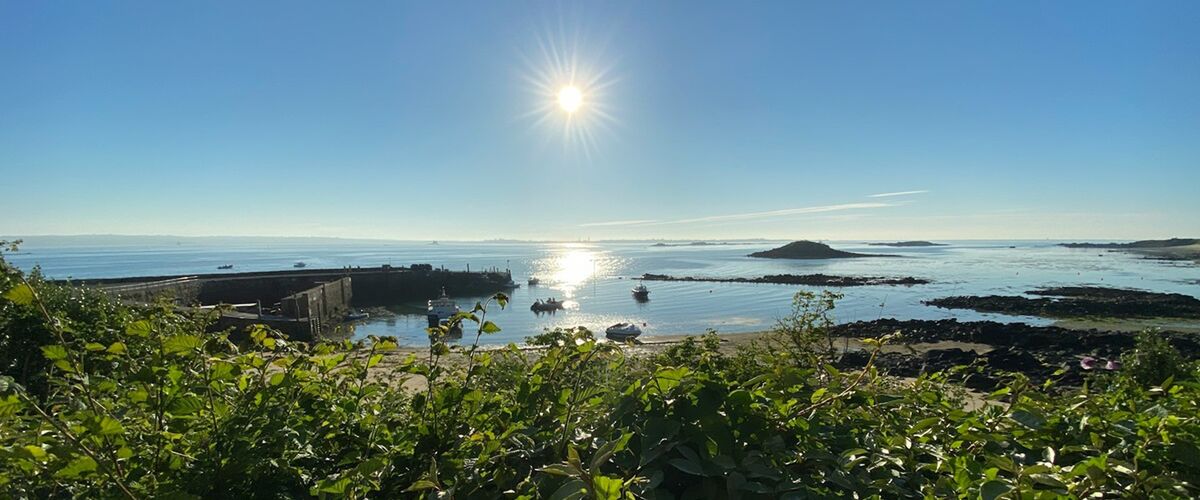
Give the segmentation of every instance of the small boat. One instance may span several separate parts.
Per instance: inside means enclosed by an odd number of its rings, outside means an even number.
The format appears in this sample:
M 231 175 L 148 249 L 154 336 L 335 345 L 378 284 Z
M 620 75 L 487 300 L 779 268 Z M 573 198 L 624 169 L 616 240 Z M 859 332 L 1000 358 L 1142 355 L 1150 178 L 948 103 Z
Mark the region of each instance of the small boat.
M 221 265 L 216 268 L 219 269 L 224 270 L 231 269 L 234 267 L 232 264 L 227 264 L 225 265 Z
M 632 293 L 635 298 L 639 300 L 647 300 L 650 292 L 647 287 L 643 284 L 639 284 L 632 289 Z
M 606 336 L 611 339 L 621 341 L 634 339 L 642 333 L 641 329 L 635 324 L 622 322 L 612 325 L 605 330 Z
M 533 286 L 537 285 L 541 282 L 538 278 L 534 277 L 530 277 L 527 282 L 529 286 Z
M 347 314 L 345 320 L 348 321 L 355 321 L 364 320 L 369 318 L 369 313 L 365 312 L 353 312 Z
M 304 268 L 308 265 L 307 264 L 301 261 L 300 262 L 296 262 L 293 266 L 295 268 Z
M 544 301 L 540 300 L 531 305 L 530 310 L 537 312 L 543 312 L 554 311 L 564 309 L 564 302 L 551 298 Z
M 427 318 L 429 327 L 433 327 L 447 323 L 451 317 L 460 312 L 458 305 L 453 300 L 449 298 L 443 287 L 440 298 L 430 299 L 427 303 Z M 451 335 L 461 335 L 462 331 L 460 325 L 450 332 Z

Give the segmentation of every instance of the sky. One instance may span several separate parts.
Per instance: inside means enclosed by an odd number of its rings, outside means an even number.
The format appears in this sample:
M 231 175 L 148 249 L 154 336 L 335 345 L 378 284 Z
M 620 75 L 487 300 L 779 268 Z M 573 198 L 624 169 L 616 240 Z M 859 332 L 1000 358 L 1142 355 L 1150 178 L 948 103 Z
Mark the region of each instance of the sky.
M 129 234 L 304 236 L 409 239 L 777 239 L 1155 238 L 1200 235 L 1200 5 L 1195 1 L 921 2 L 464 2 L 0 1 L 0 235 Z M 570 84 L 579 89 L 583 104 L 571 114 L 557 106 L 556 94 Z

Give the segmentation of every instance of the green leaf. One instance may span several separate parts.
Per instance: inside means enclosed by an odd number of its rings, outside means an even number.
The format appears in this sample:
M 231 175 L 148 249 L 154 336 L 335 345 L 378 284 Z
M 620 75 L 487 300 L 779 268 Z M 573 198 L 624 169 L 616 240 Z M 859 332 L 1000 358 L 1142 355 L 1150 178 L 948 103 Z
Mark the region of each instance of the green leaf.
M 98 434 L 105 435 L 118 435 L 123 433 L 124 429 L 120 422 L 110 417 L 106 416 L 101 419 L 97 429 Z
M 383 354 L 374 354 L 369 358 L 365 367 L 369 368 L 373 367 L 379 364 L 379 362 L 384 358 Z
M 7 395 L 4 399 L 0 399 L 0 418 L 6 418 L 14 415 L 21 409 L 22 404 L 16 395 Z
M 426 479 L 422 479 L 415 482 L 403 491 L 409 492 L 420 491 L 430 489 L 438 489 L 437 485 L 431 481 Z
M 203 340 L 195 335 L 177 335 L 166 340 L 163 345 L 165 353 L 174 354 L 186 352 L 192 350 L 197 349 L 203 345 Z
M 150 322 L 146 320 L 140 320 L 130 323 L 126 328 L 126 333 L 132 336 L 146 338 L 152 333 L 152 326 Z
M 317 488 L 317 492 L 322 493 L 341 494 L 345 492 L 346 488 L 350 483 L 350 477 L 343 477 L 343 478 L 333 481 L 327 479 L 319 480 Z
M 820 388 L 813 392 L 810 398 L 810 403 L 816 403 L 821 400 L 824 395 L 827 391 L 827 388 Z
M 1008 493 L 1011 489 L 1006 483 L 996 480 L 990 480 L 983 484 L 980 489 L 980 496 L 982 500 L 994 500 L 998 498 L 1002 495 Z
M 87 456 L 79 456 L 65 466 L 54 473 L 55 477 L 67 479 L 75 479 L 88 472 L 95 471 L 98 466 L 95 460 Z
M 54 361 L 66 359 L 68 354 L 66 348 L 61 345 L 56 344 L 54 345 L 48 345 L 41 348 L 46 358 L 51 361 Z
M 583 498 L 586 494 L 586 486 L 583 481 L 576 479 L 572 479 L 565 483 L 550 496 L 550 500 L 573 500 Z
M 103 351 L 107 348 L 102 344 L 94 342 L 90 342 L 85 345 L 85 349 L 89 351 L 96 352 Z
M 589 469 L 594 471 L 599 469 L 599 467 L 606 463 L 613 454 L 625 448 L 633 433 L 624 433 L 620 438 L 606 443 L 598 450 L 591 460 Z
M 125 343 L 121 342 L 115 342 L 107 348 L 107 352 L 111 354 L 122 354 L 126 352 L 127 348 Z
M 538 469 L 542 472 L 553 475 L 571 477 L 577 474 L 579 472 L 568 464 L 554 464 Z
M 677 458 L 669 461 L 669 463 L 681 471 L 698 476 L 704 476 L 705 474 L 701 466 L 698 464 L 687 459 Z
M 26 283 L 22 283 L 7 291 L 3 296 L 7 299 L 17 304 L 24 305 L 28 305 L 32 303 L 34 299 L 34 294 L 32 288 Z
M 170 408 L 171 413 L 177 415 L 186 415 L 198 412 L 204 407 L 204 401 L 198 396 L 189 394 L 176 399 L 171 403 Z
M 608 500 L 620 500 L 623 481 L 619 479 L 606 476 L 597 476 L 592 480 L 595 490 L 593 498 Z
M 1011 418 L 1021 424 L 1031 429 L 1038 430 L 1046 423 L 1044 417 L 1026 409 L 1018 409 L 1012 413 Z
M 500 332 L 501 328 L 491 321 L 485 321 L 481 327 L 481 331 L 486 334 L 490 334 Z
M 31 445 L 26 445 L 21 449 L 32 459 L 41 462 L 47 457 L 47 453 L 44 449 L 39 446 Z

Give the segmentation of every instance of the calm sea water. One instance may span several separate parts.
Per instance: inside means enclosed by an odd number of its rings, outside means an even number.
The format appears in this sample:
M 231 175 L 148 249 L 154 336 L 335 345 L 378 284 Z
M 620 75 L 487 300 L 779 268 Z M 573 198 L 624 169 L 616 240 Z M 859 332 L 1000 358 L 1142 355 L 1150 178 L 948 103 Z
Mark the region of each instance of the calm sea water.
M 922 305 L 921 300 L 951 295 L 1018 294 L 1040 286 L 1089 285 L 1127 287 L 1200 296 L 1200 267 L 1185 263 L 1141 259 L 1134 255 L 1100 250 L 1066 249 L 1044 241 L 959 241 L 943 247 L 897 248 L 867 246 L 861 242 L 830 242 L 832 247 L 855 252 L 898 254 L 904 258 L 797 261 L 748 258 L 745 254 L 778 246 L 781 242 L 760 242 L 724 245 L 655 247 L 648 243 L 440 243 L 213 239 L 91 244 L 44 242 L 32 237 L 8 260 L 26 271 L 37 264 L 50 278 L 78 278 L 210 273 L 223 264 L 235 264 L 234 272 L 290 269 L 295 261 L 304 261 L 312 268 L 428 263 L 452 269 L 510 268 L 521 287 L 514 291 L 509 309 L 488 314 L 504 331 L 484 339 L 489 343 L 517 342 L 548 327 L 586 326 L 597 332 L 614 323 L 628 321 L 642 325 L 646 336 L 703 332 L 710 327 L 725 333 L 763 330 L 788 313 L 794 292 L 818 288 L 784 285 L 664 282 L 647 282 L 652 292 L 648 303 L 635 302 L 629 291 L 638 281 L 630 279 L 645 273 L 713 277 L 750 277 L 782 273 L 872 276 L 911 276 L 933 280 L 933 284 L 908 287 L 874 286 L 835 289 L 845 295 L 835 312 L 839 322 L 890 317 L 905 319 L 986 319 L 1046 324 L 1044 319 L 940 309 Z M 355 327 L 353 336 L 390 335 L 411 346 L 425 343 L 423 313 L 372 319 Z M 536 298 L 567 299 L 568 308 L 555 314 L 536 315 L 528 307 Z M 453 297 L 466 309 L 483 297 Z M 423 310 L 423 304 L 407 304 L 395 310 L 413 312 Z M 525 286 L 528 276 L 540 277 L 541 286 Z

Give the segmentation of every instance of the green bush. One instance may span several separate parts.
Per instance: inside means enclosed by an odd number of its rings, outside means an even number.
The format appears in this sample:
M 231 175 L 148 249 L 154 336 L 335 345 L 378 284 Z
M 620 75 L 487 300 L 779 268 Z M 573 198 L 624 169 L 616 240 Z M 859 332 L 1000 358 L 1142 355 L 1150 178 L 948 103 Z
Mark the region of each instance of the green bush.
M 819 329 L 830 307 L 799 297 L 796 317 L 814 319 L 789 324 L 755 346 L 726 355 L 715 335 L 684 342 L 653 358 L 630 358 L 620 346 L 598 340 L 586 329 L 554 330 L 528 340 L 531 348 L 478 349 L 478 338 L 500 328 L 486 319 L 488 308 L 506 304 L 503 295 L 455 319 L 475 326 L 475 342 L 449 345 L 444 327 L 431 330 L 431 349 L 400 356 L 394 341 L 294 343 L 263 327 L 250 332 L 248 345 L 235 345 L 222 333 L 204 333 L 205 321 L 164 309 L 131 309 L 103 303 L 105 314 L 78 314 L 103 302 L 92 296 L 81 310 L 45 298 L 72 292 L 7 271 L 0 325 L 22 324 L 41 347 L 45 391 L 35 391 L 11 377 L 0 378 L 0 497 L 171 498 L 417 497 L 460 498 L 703 498 L 920 497 L 933 498 L 1196 497 L 1200 388 L 1188 379 L 1152 387 L 1119 380 L 1104 391 L 1049 395 L 1019 379 L 988 396 L 980 410 L 964 410 L 961 389 L 934 375 L 906 383 L 880 376 L 873 367 L 842 373 L 826 361 L 829 341 Z

